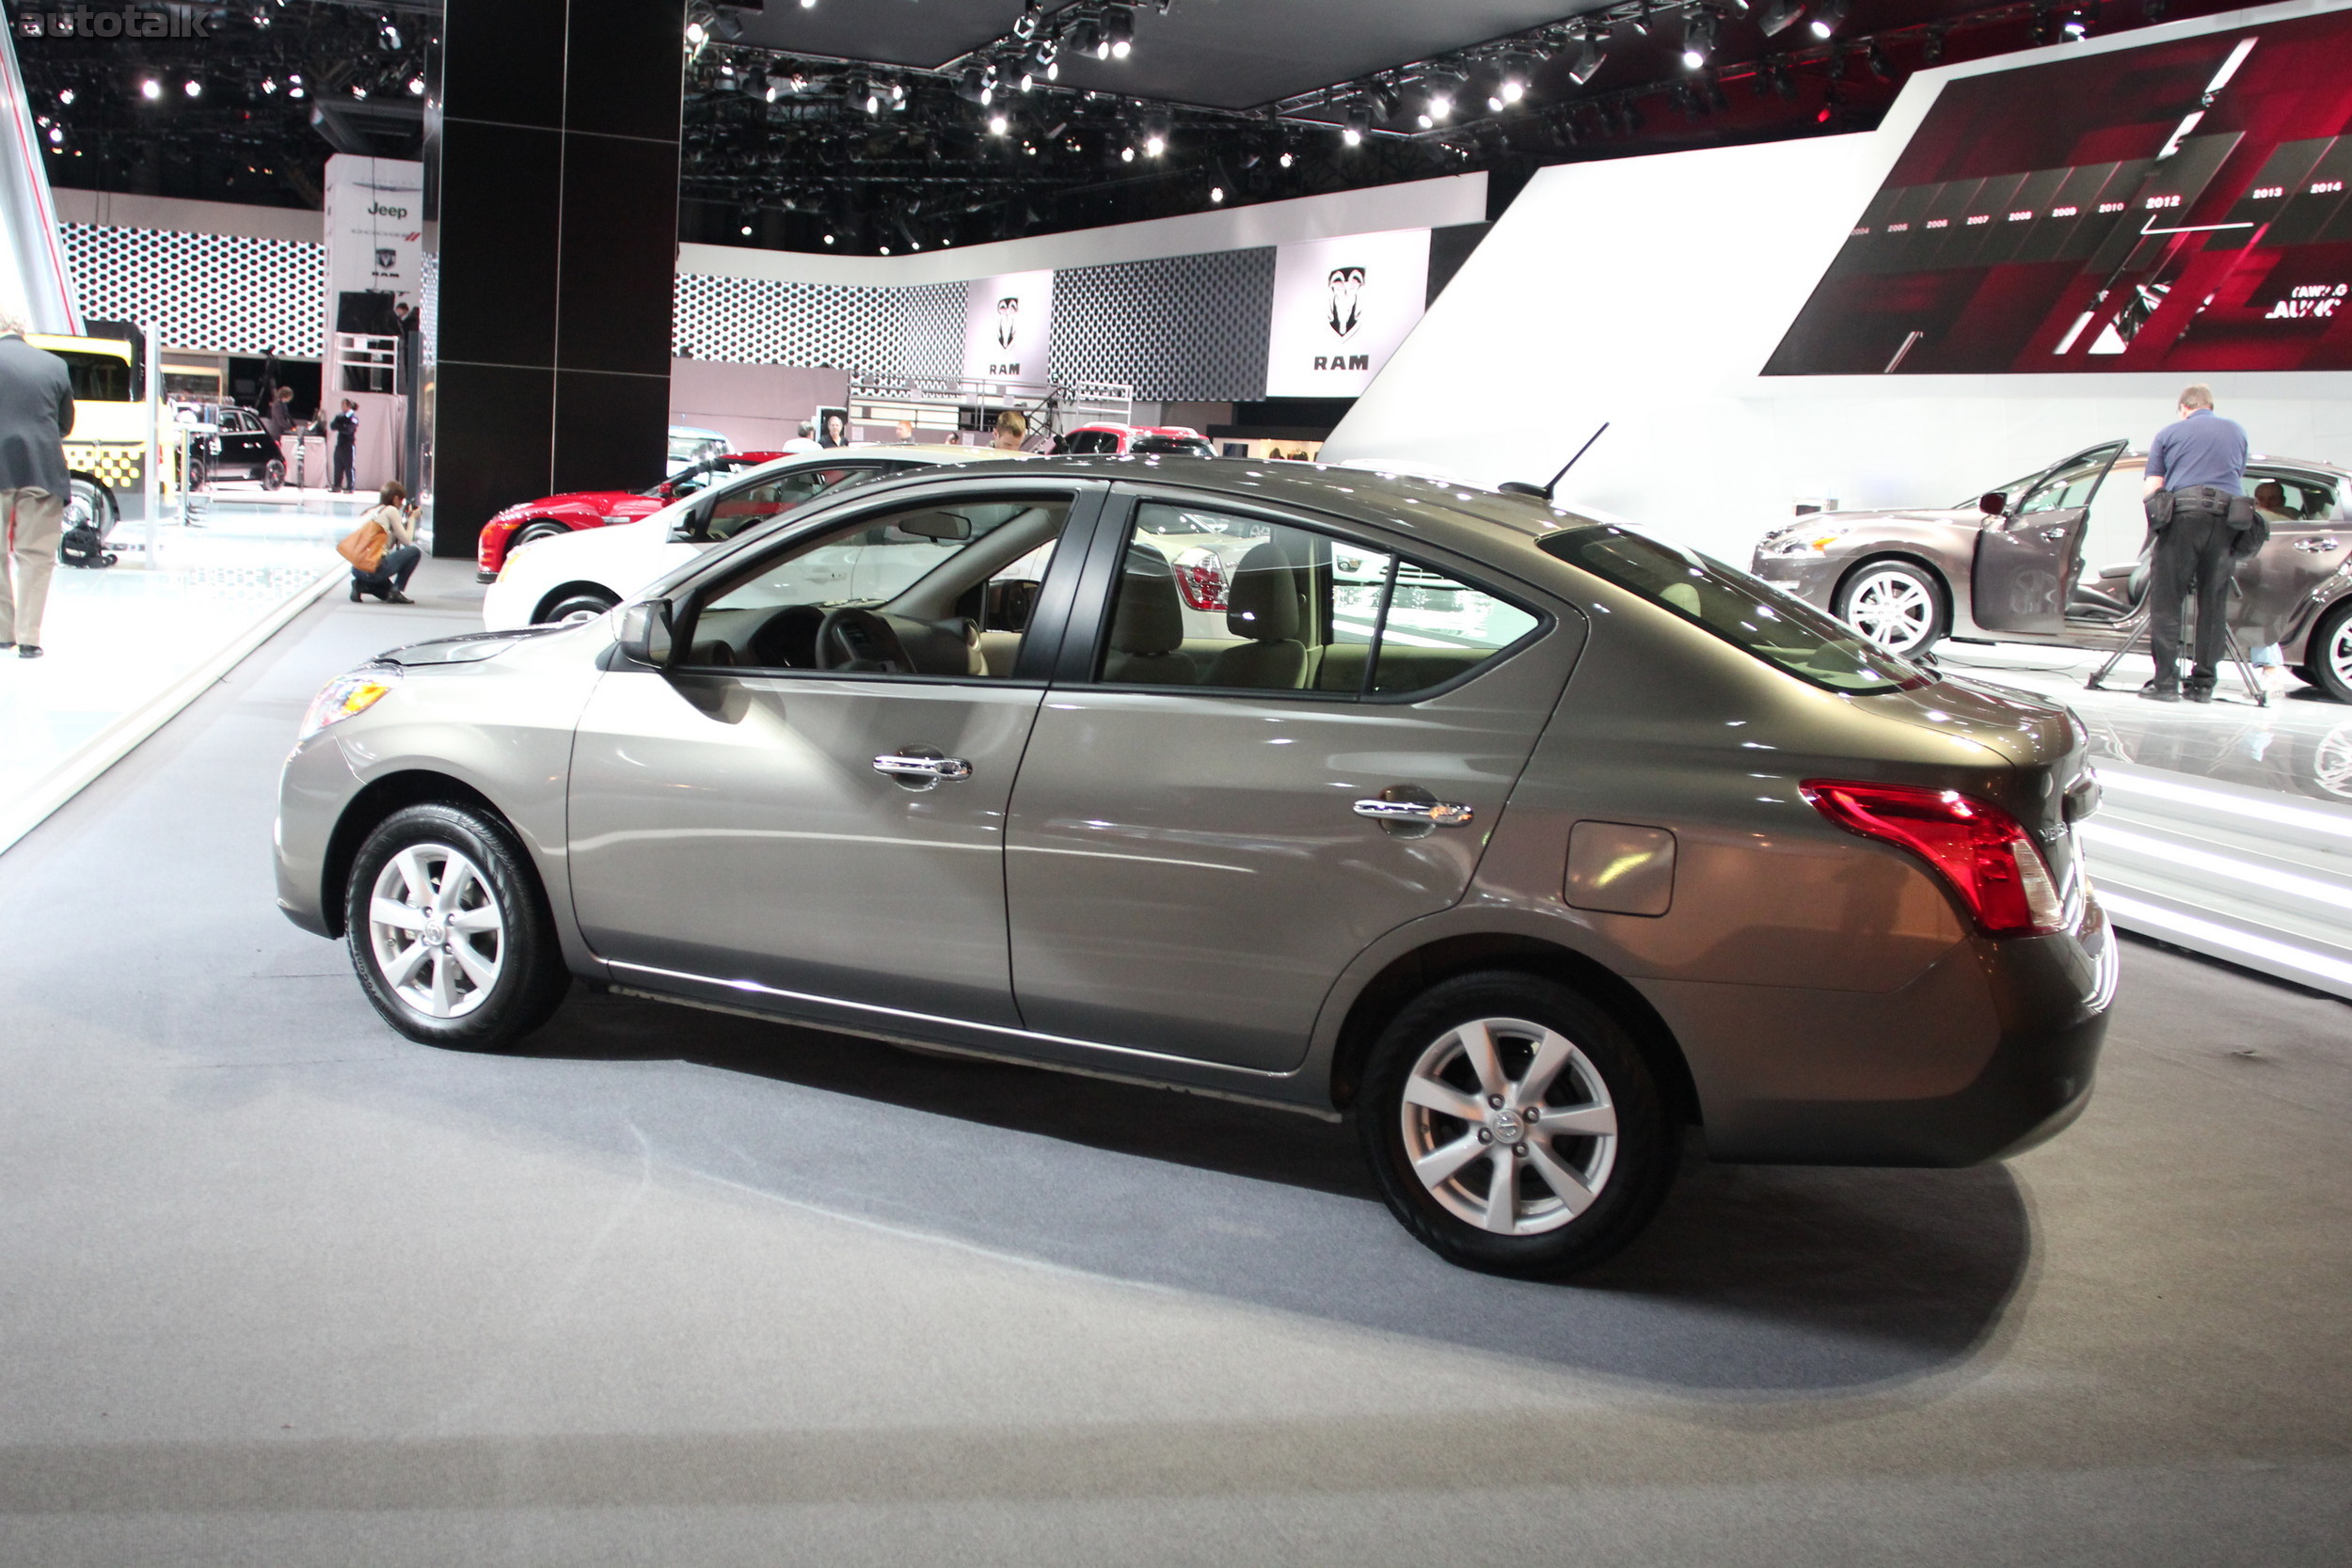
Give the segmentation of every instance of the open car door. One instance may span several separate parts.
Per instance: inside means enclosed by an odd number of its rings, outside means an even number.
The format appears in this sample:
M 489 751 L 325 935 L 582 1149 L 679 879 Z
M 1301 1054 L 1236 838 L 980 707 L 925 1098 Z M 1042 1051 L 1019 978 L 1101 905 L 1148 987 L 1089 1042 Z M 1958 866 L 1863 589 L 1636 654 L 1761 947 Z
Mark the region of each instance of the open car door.
M 2048 470 L 2001 517 L 1989 519 L 1979 532 L 1973 570 L 1974 619 L 1983 630 L 2057 636 L 2064 631 L 2064 610 L 2078 573 L 2090 503 L 2128 443 L 2118 439 L 2072 455 Z

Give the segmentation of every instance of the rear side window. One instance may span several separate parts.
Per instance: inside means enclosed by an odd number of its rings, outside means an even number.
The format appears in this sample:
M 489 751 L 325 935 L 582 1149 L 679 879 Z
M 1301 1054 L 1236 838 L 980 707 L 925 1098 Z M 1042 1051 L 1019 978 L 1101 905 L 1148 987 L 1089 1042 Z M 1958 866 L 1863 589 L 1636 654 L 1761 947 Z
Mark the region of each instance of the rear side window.
M 1537 630 L 1541 620 L 1519 607 L 1428 567 L 1316 531 L 1184 506 L 1151 501 L 1140 506 L 1129 540 L 1098 673 L 1104 683 L 1232 691 L 1316 693 L 1327 697 L 1410 696 L 1463 679 Z
M 1539 544 L 1547 553 L 1636 594 L 1761 659 L 1818 686 L 1841 692 L 1867 693 L 1925 686 L 1929 680 L 1916 668 L 1869 643 L 1849 627 L 1797 599 L 1711 559 L 1620 528 L 1595 524 L 1553 533 Z

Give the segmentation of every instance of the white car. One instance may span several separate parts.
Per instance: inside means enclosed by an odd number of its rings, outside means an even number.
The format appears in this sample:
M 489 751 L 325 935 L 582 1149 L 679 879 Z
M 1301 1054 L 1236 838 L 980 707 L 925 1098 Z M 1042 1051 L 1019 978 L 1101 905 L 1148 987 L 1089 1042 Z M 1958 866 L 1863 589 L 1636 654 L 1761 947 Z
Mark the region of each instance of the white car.
M 490 631 L 593 619 L 628 599 L 646 585 L 744 529 L 840 486 L 871 477 L 925 467 L 1018 457 L 993 449 L 944 446 L 853 447 L 793 455 L 759 466 L 679 499 L 637 521 L 535 540 L 511 548 L 484 602 L 484 626 Z M 853 561 L 842 561 L 842 598 L 888 595 L 861 593 Z M 890 557 L 877 556 L 862 576 L 878 581 Z
M 674 478 L 683 470 L 710 456 L 730 450 L 731 444 L 726 436 L 718 432 L 697 427 L 672 425 L 667 428 L 667 476 Z

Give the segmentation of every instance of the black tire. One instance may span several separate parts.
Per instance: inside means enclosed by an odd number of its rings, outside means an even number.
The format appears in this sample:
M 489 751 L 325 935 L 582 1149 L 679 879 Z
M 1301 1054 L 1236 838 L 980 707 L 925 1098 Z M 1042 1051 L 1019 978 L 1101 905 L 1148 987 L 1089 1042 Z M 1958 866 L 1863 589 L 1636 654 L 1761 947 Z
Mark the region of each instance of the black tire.
M 74 474 L 69 481 L 70 493 L 62 528 L 69 530 L 85 522 L 95 529 L 103 540 L 106 539 L 119 520 L 119 509 L 110 491 L 96 481 Z
M 541 540 L 562 536 L 572 531 L 562 524 L 548 521 L 541 521 L 527 525 L 513 537 L 508 546 L 510 550 Z
M 1950 598 L 1937 576 L 1925 568 L 1899 560 L 1884 559 L 1867 562 L 1848 575 L 1835 596 L 1834 613 L 1897 656 L 1910 657 L 1925 655 L 1950 630 Z M 1872 613 L 1879 601 L 1865 606 L 1864 597 L 1891 588 L 1899 591 L 1904 584 L 1913 597 L 1903 602 L 1921 607 L 1914 632 L 1897 638 L 1885 635 L 1891 605 Z M 1879 631 L 1872 631 L 1854 616 L 1858 610 Z
M 582 589 L 565 592 L 549 602 L 536 618 L 536 624 L 562 624 L 577 616 L 592 619 L 607 612 L 619 602 L 617 597 L 600 590 Z
M 446 1048 L 486 1052 L 505 1050 L 545 1022 L 562 1002 L 570 982 L 543 890 L 523 850 L 506 827 L 474 807 L 425 802 L 398 810 L 372 832 L 356 856 L 344 892 L 347 944 L 364 992 L 389 1024 L 413 1040 Z M 453 946 L 466 942 L 478 963 L 485 958 L 479 929 L 426 926 L 412 947 L 438 940 L 442 956 L 420 961 L 413 991 L 387 971 L 378 935 L 394 947 L 405 929 L 373 920 L 373 899 L 389 866 L 413 849 L 407 867 L 421 870 L 422 892 L 448 892 L 460 856 L 474 879 L 459 878 L 456 917 L 475 915 L 486 906 L 500 921 L 493 975 L 486 985 L 472 984 L 473 968 Z M 441 975 L 447 974 L 457 1010 L 438 1016 L 428 1008 Z M 419 888 L 420 878 L 406 878 L 406 886 Z
M 2336 702 L 2352 704 L 2352 598 L 2331 607 L 2315 625 L 2306 646 L 2306 663 L 2296 673 Z
M 257 475 L 265 491 L 274 491 L 283 486 L 286 475 L 286 467 L 282 460 L 271 459 L 262 465 Z
M 208 486 L 211 476 L 211 466 L 207 458 L 199 453 L 191 455 L 188 466 L 186 488 L 190 491 L 203 490 Z
M 1639 1047 L 1610 1014 L 1567 986 L 1520 973 L 1486 972 L 1459 976 L 1435 986 L 1397 1014 L 1369 1055 L 1357 1111 L 1359 1132 L 1375 1176 L 1392 1212 L 1414 1236 L 1450 1262 L 1484 1272 L 1531 1278 L 1561 1278 L 1597 1264 L 1630 1242 L 1648 1224 L 1670 1188 L 1679 1159 L 1681 1130 Z M 1430 1061 L 1452 1060 L 1437 1081 L 1454 1085 L 1467 1109 L 1481 1110 L 1485 1096 L 1470 1092 L 1467 1053 L 1456 1050 L 1457 1031 L 1476 1021 L 1514 1022 L 1489 1032 L 1503 1076 L 1511 1081 L 1503 1111 L 1488 1111 L 1485 1127 L 1415 1103 L 1408 1128 L 1406 1092 Z M 1551 1111 L 1555 1127 L 1574 1114 L 1579 1129 L 1613 1110 L 1614 1133 L 1550 1132 L 1539 1117 L 1512 1123 L 1509 1098 L 1535 1062 L 1537 1034 L 1513 1025 L 1551 1031 L 1575 1050 L 1534 1107 Z M 1448 1203 L 1474 1208 L 1489 1201 L 1504 1147 L 1513 1147 L 1512 1235 L 1464 1217 Z M 1434 1159 L 1449 1150 L 1473 1149 L 1453 1176 L 1432 1186 L 1413 1167 L 1416 1142 Z M 1545 1164 L 1597 1181 L 1579 1212 L 1541 1167 Z M 1534 1144 L 1530 1158 L 1517 1155 L 1515 1147 Z

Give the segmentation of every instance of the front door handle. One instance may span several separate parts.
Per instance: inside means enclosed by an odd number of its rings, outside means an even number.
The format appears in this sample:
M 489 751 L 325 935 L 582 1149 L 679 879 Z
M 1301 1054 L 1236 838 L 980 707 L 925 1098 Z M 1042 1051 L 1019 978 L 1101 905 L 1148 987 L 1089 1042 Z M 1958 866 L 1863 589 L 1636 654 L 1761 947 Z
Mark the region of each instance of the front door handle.
M 896 777 L 940 781 L 958 781 L 969 778 L 974 770 L 968 761 L 962 759 L 907 751 L 878 755 L 871 764 L 876 771 Z
M 2055 527 L 2042 530 L 2042 537 L 2046 540 L 2054 542 L 2065 539 L 2068 531 L 2063 527 Z
M 2320 537 L 2296 541 L 2295 547 L 2305 552 L 2316 553 L 2335 550 L 2340 547 L 2340 541 L 2332 537 Z
M 1469 804 L 1433 800 L 1380 799 L 1357 800 L 1352 808 L 1356 815 L 1386 823 L 1406 823 L 1426 826 L 1457 827 L 1469 825 L 1474 819 L 1474 809 Z

